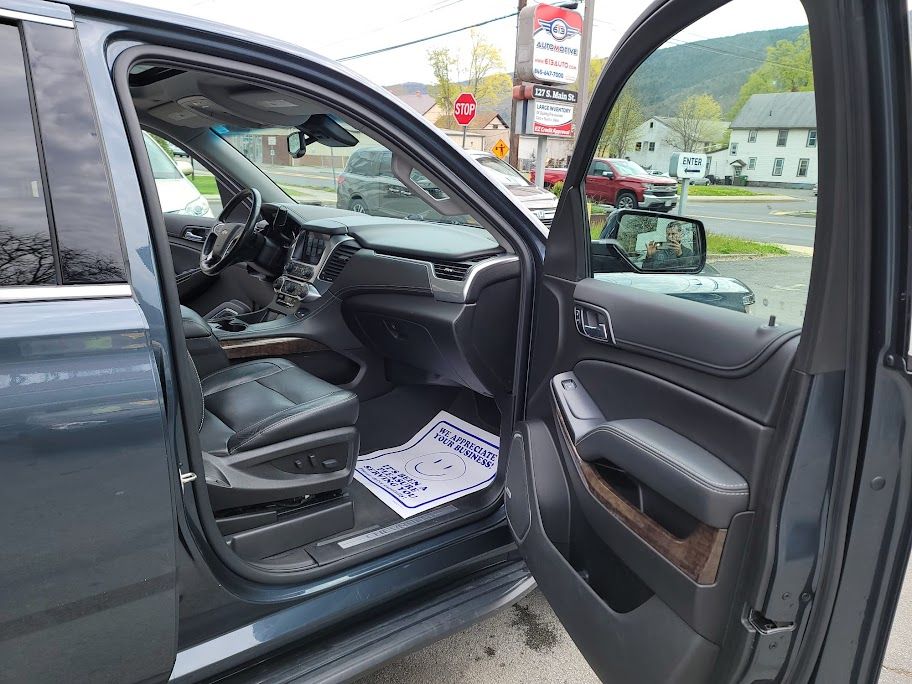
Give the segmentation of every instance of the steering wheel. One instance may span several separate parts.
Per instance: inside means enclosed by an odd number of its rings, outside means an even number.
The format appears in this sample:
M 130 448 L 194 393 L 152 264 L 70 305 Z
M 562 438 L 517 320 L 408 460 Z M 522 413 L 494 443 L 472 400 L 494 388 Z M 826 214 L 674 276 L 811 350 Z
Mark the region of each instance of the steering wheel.
M 254 229 L 260 214 L 262 201 L 260 192 L 254 188 L 247 188 L 235 195 L 224 207 L 218 218 L 218 223 L 212 227 L 203 244 L 200 256 L 200 269 L 205 275 L 215 276 L 229 266 L 242 260 L 245 249 L 254 233 Z M 225 222 L 237 207 L 248 200 L 251 204 L 250 211 L 244 222 Z

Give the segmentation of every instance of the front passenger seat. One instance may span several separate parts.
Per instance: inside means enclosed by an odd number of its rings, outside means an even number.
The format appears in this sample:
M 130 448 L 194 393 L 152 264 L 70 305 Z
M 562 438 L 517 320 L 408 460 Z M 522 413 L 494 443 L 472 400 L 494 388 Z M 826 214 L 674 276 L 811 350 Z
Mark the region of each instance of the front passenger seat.
M 285 359 L 275 358 L 256 360 L 229 366 L 223 352 L 224 363 L 199 378 L 199 436 L 206 467 L 206 479 L 213 508 L 218 511 L 269 503 L 343 489 L 350 483 L 359 447 L 359 435 L 354 425 L 358 417 L 359 403 L 356 395 L 315 377 Z M 196 343 L 207 330 L 215 347 L 219 343 L 205 320 L 190 309 L 181 306 L 185 336 Z M 212 368 L 213 349 L 200 354 Z M 191 360 L 199 354 L 191 353 Z

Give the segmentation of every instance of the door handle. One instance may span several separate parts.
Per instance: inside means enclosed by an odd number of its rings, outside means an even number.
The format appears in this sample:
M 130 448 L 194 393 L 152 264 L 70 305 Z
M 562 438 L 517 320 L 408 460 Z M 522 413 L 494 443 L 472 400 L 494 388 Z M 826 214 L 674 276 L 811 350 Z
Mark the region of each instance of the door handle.
M 204 242 L 209 232 L 209 229 L 201 226 L 190 226 L 185 228 L 182 234 L 183 239 L 200 243 Z
M 579 333 L 585 337 L 601 342 L 611 344 L 616 344 L 610 314 L 604 309 L 595 305 L 581 303 L 577 302 L 574 307 L 575 324 Z

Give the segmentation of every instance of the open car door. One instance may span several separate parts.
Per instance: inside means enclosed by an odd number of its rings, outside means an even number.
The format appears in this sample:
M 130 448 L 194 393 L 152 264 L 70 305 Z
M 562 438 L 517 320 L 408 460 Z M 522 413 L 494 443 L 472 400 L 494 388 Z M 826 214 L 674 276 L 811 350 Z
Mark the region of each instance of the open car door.
M 537 292 L 525 420 L 519 423 L 510 447 L 506 508 L 513 534 L 544 595 L 598 676 L 609 682 L 777 681 L 789 667 L 819 681 L 864 681 L 876 675 L 908 548 L 908 458 L 909 383 L 903 367 L 907 305 L 895 299 L 903 289 L 908 178 L 905 139 L 908 115 L 886 92 L 908 93 L 907 8 L 887 3 L 804 2 L 813 54 L 813 76 L 794 92 L 755 94 L 740 105 L 730 129 L 731 141 L 713 156 L 718 170 L 743 159 L 754 178 L 791 174 L 780 181 L 811 186 L 819 169 L 818 234 L 813 221 L 779 220 L 763 205 L 757 217 L 725 221 L 726 210 L 690 202 L 683 213 L 701 216 L 708 233 L 740 230 L 752 243 L 771 242 L 749 226 L 773 221 L 778 243 L 808 241 L 767 260 L 718 261 L 705 270 L 645 266 L 658 250 L 683 251 L 666 218 L 665 236 L 597 228 L 585 198 L 585 172 L 594 156 L 626 156 L 649 148 L 621 129 L 631 107 L 644 119 L 634 100 L 662 101 L 660 72 L 701 89 L 691 70 L 711 68 L 721 50 L 725 69 L 753 58 L 744 78 L 765 62 L 736 39 L 688 50 L 659 47 L 698 40 L 728 24 L 733 35 L 751 30 L 751 16 L 771 11 L 752 2 L 672 1 L 654 3 L 628 32 L 604 68 L 579 136 L 551 233 Z M 733 280 L 747 286 L 756 298 L 753 313 L 735 311 L 723 299 Z M 781 19 L 796 50 L 809 39 L 794 14 Z M 874 187 L 866 153 L 875 148 L 884 171 Z M 874 57 L 902 66 L 888 86 L 874 87 L 892 63 Z M 858 155 L 843 154 L 837 141 L 851 140 Z M 802 119 L 795 107 L 815 108 L 816 119 Z M 794 118 L 784 121 L 782 94 Z

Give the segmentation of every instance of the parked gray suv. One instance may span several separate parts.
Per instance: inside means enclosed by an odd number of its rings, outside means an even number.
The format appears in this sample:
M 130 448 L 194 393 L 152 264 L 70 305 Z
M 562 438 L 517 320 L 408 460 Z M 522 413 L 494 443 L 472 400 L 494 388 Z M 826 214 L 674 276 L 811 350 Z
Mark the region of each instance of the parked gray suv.
M 356 150 L 350 156 L 344 170 L 337 178 L 337 207 L 380 216 L 420 218 L 424 220 L 452 222 L 456 220 L 470 222 L 469 217 L 444 216 L 432 210 L 396 178 L 391 167 L 391 151 L 382 147 L 370 147 Z M 515 168 L 488 152 L 473 150 L 467 153 L 480 164 L 484 173 L 520 200 L 546 227 L 550 227 L 557 204 L 557 198 L 551 193 L 534 185 Z M 434 198 L 442 198 L 443 194 L 436 184 L 417 171 L 412 171 L 412 178 Z

